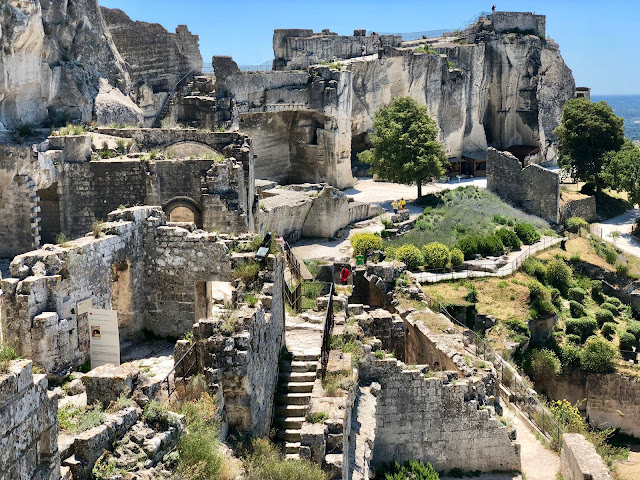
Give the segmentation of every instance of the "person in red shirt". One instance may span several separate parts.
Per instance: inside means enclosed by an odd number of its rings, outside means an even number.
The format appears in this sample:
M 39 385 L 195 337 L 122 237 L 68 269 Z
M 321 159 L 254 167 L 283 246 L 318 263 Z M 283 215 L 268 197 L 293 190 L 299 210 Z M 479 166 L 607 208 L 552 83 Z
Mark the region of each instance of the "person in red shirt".
M 349 278 L 351 274 L 350 270 L 346 266 L 342 268 L 341 273 L 341 281 L 343 285 L 346 285 L 348 282 Z

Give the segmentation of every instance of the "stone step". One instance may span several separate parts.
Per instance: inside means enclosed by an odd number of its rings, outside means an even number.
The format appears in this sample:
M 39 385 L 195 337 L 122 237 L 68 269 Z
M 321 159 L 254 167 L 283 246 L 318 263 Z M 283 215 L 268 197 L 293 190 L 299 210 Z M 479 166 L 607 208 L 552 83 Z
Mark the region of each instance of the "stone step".
M 292 361 L 315 362 L 319 362 L 319 355 L 313 354 L 300 354 L 296 353 L 293 357 Z
M 279 376 L 280 381 L 285 382 L 314 382 L 317 377 L 317 371 L 306 371 L 300 372 L 286 371 L 280 373 Z
M 300 457 L 299 453 L 286 453 L 285 457 L 287 461 L 288 460 L 299 460 L 300 458 Z
M 281 405 L 308 405 L 311 397 L 311 393 L 286 393 L 288 394 L 280 395 L 278 400 Z
M 279 417 L 275 419 L 275 424 L 279 426 L 280 429 L 301 429 L 302 425 L 305 421 L 305 417 Z
M 276 407 L 276 415 L 283 417 L 305 417 L 308 410 L 308 405 L 299 405 L 289 404 L 287 405 L 280 405 Z
M 281 372 L 315 372 L 318 367 L 318 363 L 316 362 L 293 361 L 285 363 L 281 366 Z
M 277 442 L 276 445 L 280 448 L 287 454 L 298 454 L 302 443 L 298 442 Z
M 283 384 L 287 387 L 289 393 L 311 393 L 313 389 L 314 382 L 287 382 Z
M 287 442 L 300 442 L 301 438 L 301 430 L 297 429 L 286 429 L 284 430 L 279 430 L 276 435 L 277 439 Z

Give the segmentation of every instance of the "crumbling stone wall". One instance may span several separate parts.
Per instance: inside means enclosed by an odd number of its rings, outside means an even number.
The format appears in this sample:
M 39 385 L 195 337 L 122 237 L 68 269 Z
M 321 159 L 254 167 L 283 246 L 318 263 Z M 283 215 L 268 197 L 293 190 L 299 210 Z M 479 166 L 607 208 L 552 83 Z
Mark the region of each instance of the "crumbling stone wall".
M 274 70 L 288 70 L 305 69 L 310 66 L 339 59 L 347 59 L 361 56 L 363 44 L 367 55 L 377 54 L 379 48 L 383 45 L 400 46 L 403 37 L 391 35 L 366 35 L 366 30 L 355 30 L 353 36 L 341 36 L 326 30 L 321 33 L 315 33 L 309 29 L 275 29 L 273 38 L 274 60 L 273 66 Z
M 370 354 L 361 365 L 360 372 L 361 383 L 365 385 L 376 381 L 381 387 L 375 414 L 376 426 L 372 461 L 376 466 L 389 461 L 403 462 L 413 459 L 431 463 L 437 471 L 447 471 L 457 468 L 467 471 L 479 470 L 484 472 L 497 471 L 520 471 L 520 446 L 512 441 L 509 430 L 495 417 L 490 408 L 479 408 L 488 403 L 490 396 L 486 386 L 495 383 L 495 379 L 474 377 L 461 380 L 455 383 L 449 382 L 445 375 L 428 378 L 419 370 L 403 370 L 403 364 L 393 359 L 378 361 Z
M 0 453 L 0 480 L 60 480 L 60 457 L 58 449 L 57 397 L 47 391 L 48 382 L 44 375 L 36 375 L 32 373 L 32 362 L 28 360 L 19 360 L 12 362 L 10 372 L 0 375 Z
M 214 56 L 213 61 L 217 85 L 216 95 L 217 121 L 237 128 L 251 136 L 256 154 L 256 174 L 258 178 L 294 183 L 309 182 L 315 183 L 326 182 L 338 188 L 345 188 L 354 184 L 350 168 L 351 127 L 350 123 L 351 101 L 351 72 L 334 70 L 327 67 L 315 67 L 309 72 L 241 72 L 236 63 L 229 57 Z
M 491 21 L 494 31 L 500 33 L 505 33 L 517 31 L 529 31 L 536 35 L 546 36 L 546 16 L 542 15 L 536 15 L 530 12 L 509 12 L 495 11 L 487 17 Z
M 561 203 L 560 208 L 560 222 L 563 222 L 572 217 L 580 217 L 588 222 L 592 222 L 597 219 L 596 204 L 595 196 L 586 196 L 585 198 L 572 200 Z
M 548 221 L 555 223 L 559 223 L 560 185 L 560 178 L 558 173 L 546 169 L 538 165 L 529 165 L 523 169 L 519 159 L 507 152 L 502 152 L 490 147 L 487 151 L 487 189 L 492 192 L 522 208 L 529 213 L 539 216 Z
M 570 480 L 608 480 L 612 479 L 609 469 L 601 457 L 597 453 L 593 444 L 588 441 L 581 434 L 563 434 L 562 441 L 562 450 L 560 458 L 560 469 L 563 479 Z
M 78 302 L 91 298 L 94 308 L 120 308 L 121 339 L 135 338 L 145 329 L 162 336 L 175 337 L 183 335 L 195 321 L 196 282 L 229 280 L 231 276 L 231 262 L 224 239 L 215 234 L 168 225 L 160 207 L 135 207 L 110 213 L 101 238 L 84 237 L 64 247 L 52 246 L 17 256 L 11 264 L 11 278 L 2 279 L 0 286 L 5 295 L 2 310 L 2 330 L 5 341 L 25 357 L 32 358 L 39 367 L 48 372 L 56 372 L 84 363 L 88 358 L 88 324 L 78 324 L 76 310 Z M 120 275 L 125 278 L 127 301 L 116 302 L 122 293 L 114 283 Z

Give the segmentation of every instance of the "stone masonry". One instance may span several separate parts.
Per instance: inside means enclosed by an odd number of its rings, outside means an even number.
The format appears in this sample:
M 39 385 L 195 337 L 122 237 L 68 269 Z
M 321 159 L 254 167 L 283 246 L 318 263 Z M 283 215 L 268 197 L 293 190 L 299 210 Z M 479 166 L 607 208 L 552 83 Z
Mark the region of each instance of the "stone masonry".
M 0 374 L 0 453 L 0 480 L 58 480 L 60 476 L 60 459 L 57 442 L 58 438 L 57 397 L 47 391 L 48 382 L 44 375 L 35 375 L 32 371 L 32 362 L 28 360 L 18 360 L 12 362 L 9 373 Z
M 502 152 L 490 147 L 487 151 L 487 189 L 492 192 L 530 213 L 541 217 L 553 223 L 559 223 L 560 191 L 560 178 L 559 174 L 538 165 L 529 165 L 523 169 L 519 159 L 507 152 Z

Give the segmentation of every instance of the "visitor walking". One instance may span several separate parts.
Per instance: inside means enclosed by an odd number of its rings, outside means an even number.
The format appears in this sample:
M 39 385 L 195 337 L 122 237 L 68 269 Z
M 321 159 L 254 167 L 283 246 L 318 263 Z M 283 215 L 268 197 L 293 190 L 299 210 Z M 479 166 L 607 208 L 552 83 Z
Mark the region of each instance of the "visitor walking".
M 393 199 L 392 204 L 391 204 L 395 215 L 396 214 L 398 213 L 399 201 Z
M 399 208 L 401 211 L 406 209 L 406 202 L 403 197 L 402 197 L 399 203 Z
M 346 266 L 341 269 L 341 281 L 343 285 L 347 285 L 351 273 L 348 267 L 347 268 Z

